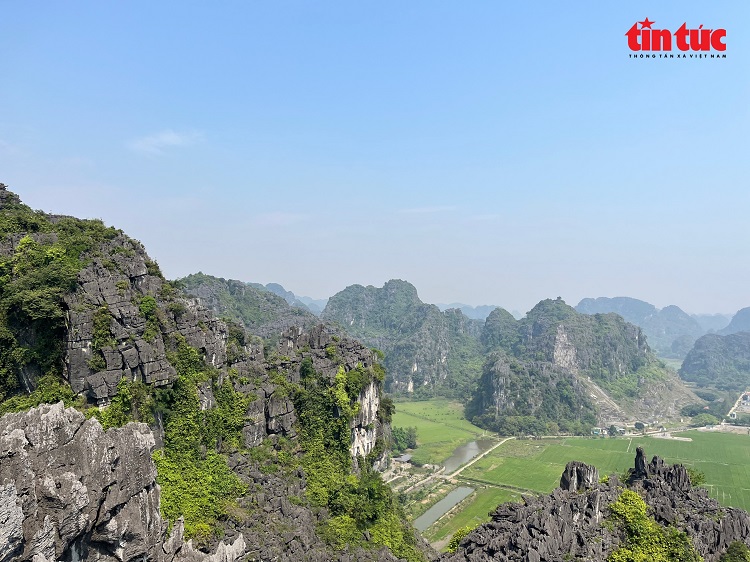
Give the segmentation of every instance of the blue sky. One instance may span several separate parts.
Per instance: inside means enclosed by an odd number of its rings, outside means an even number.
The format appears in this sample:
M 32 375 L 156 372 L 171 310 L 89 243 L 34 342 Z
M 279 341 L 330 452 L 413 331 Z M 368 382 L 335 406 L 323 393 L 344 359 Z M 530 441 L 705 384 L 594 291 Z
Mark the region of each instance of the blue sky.
M 0 41 L 0 179 L 34 208 L 104 219 L 142 241 L 170 278 L 197 271 L 249 281 L 280 283 L 299 294 L 324 298 L 353 283 L 380 285 L 392 277 L 412 281 L 425 301 L 498 304 L 525 312 L 541 298 L 561 296 L 573 305 L 583 297 L 629 295 L 663 306 L 674 303 L 691 312 L 732 312 L 750 304 L 749 222 L 750 6 L 744 2 L 419 2 L 136 2 L 2 3 L 4 27 Z M 727 60 L 629 60 L 625 31 L 645 17 L 674 32 L 680 25 L 727 28 Z

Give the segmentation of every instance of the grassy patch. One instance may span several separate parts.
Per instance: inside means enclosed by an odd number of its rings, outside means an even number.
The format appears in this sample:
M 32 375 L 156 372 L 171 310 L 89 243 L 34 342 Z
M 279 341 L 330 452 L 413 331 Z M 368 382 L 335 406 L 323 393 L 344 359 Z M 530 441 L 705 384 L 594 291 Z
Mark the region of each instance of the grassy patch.
M 455 513 L 445 517 L 425 532 L 425 538 L 432 543 L 447 540 L 459 529 L 466 526 L 474 527 L 489 520 L 489 513 L 500 504 L 511 501 L 515 501 L 520 498 L 520 494 L 503 489 L 491 487 L 480 489 L 464 500 Z
M 567 462 L 577 460 L 597 466 L 601 475 L 621 472 L 633 466 L 636 448 L 642 445 L 649 459 L 654 455 L 659 455 L 669 463 L 680 463 L 697 469 L 706 474 L 706 485 L 711 495 L 724 505 L 750 509 L 750 490 L 746 483 L 750 481 L 750 436 L 692 431 L 681 434 L 693 440 L 688 442 L 647 437 L 606 439 L 570 438 L 560 440 L 510 441 L 499 447 L 463 472 L 461 476 L 502 486 L 513 486 L 545 493 L 551 492 L 559 483 L 560 476 Z
M 459 446 L 474 440 L 485 432 L 481 429 L 472 424 L 463 417 L 463 404 L 440 399 L 434 399 L 426 401 L 396 403 L 396 411 L 393 417 L 392 425 L 400 427 L 417 427 L 418 448 L 413 451 L 414 461 L 421 464 L 440 464 L 452 455 L 454 450 Z

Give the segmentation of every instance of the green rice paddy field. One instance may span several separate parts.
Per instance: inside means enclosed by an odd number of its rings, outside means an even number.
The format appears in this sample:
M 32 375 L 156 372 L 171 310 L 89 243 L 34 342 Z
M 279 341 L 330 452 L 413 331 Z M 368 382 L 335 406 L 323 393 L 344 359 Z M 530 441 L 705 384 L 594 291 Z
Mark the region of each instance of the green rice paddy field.
M 424 533 L 433 544 L 443 544 L 458 529 L 467 525 L 476 525 L 489 520 L 488 513 L 501 503 L 519 499 L 521 493 L 549 493 L 558 485 L 560 476 L 567 462 L 577 460 L 597 466 L 601 475 L 620 473 L 633 466 L 636 448 L 642 445 L 649 461 L 653 455 L 659 455 L 669 463 L 681 463 L 704 472 L 706 476 L 705 486 L 711 495 L 724 505 L 750 510 L 750 435 L 691 431 L 677 435 L 692 438 L 692 442 L 646 437 L 590 438 L 568 438 L 508 441 L 463 471 L 459 477 L 460 483 L 476 488 L 476 492 Z M 419 447 L 412 453 L 416 462 L 439 464 L 448 459 L 456 448 L 485 434 L 482 430 L 464 419 L 462 405 L 444 400 L 433 399 L 429 401 L 396 403 L 393 426 L 417 426 Z
M 414 461 L 420 464 L 440 464 L 452 455 L 453 451 L 459 446 L 474 440 L 482 435 L 484 431 L 463 418 L 463 406 L 458 403 L 437 399 L 427 401 L 411 402 L 396 402 L 396 410 L 392 420 L 392 427 L 417 427 L 418 447 L 412 453 Z
M 681 463 L 704 472 L 706 476 L 706 486 L 712 495 L 723 504 L 750 510 L 750 436 L 732 434 L 691 431 L 679 435 L 691 438 L 691 442 L 644 437 L 606 439 L 572 438 L 557 440 L 511 441 L 503 445 L 464 471 L 462 477 L 499 485 L 522 488 L 537 492 L 548 493 L 558 485 L 560 475 L 569 460 L 578 460 L 597 466 L 602 476 L 614 472 L 619 473 L 632 466 L 637 446 L 643 446 L 648 460 L 654 455 L 662 456 L 667 463 Z

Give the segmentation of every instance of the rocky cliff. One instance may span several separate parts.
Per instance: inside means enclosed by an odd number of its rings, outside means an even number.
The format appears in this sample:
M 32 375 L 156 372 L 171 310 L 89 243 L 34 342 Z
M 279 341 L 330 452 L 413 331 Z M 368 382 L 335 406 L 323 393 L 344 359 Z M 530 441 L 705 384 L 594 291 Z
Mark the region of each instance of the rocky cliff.
M 576 311 L 587 314 L 600 314 L 615 313 L 621 316 L 627 321 L 641 328 L 648 338 L 649 344 L 659 356 L 671 358 L 682 358 L 689 350 L 693 342 L 707 331 L 696 318 L 692 317 L 676 306 L 672 305 L 659 309 L 649 303 L 629 297 L 619 297 L 611 298 L 601 297 L 596 299 L 590 298 L 583 299 L 576 307 Z
M 603 561 L 620 548 L 627 548 L 634 553 L 639 546 L 639 538 L 629 533 L 628 523 L 638 522 L 640 534 L 651 533 L 648 560 L 676 559 L 675 551 L 680 550 L 680 560 L 697 560 L 699 554 L 707 562 L 716 562 L 732 542 L 740 541 L 750 545 L 750 515 L 742 510 L 722 507 L 708 496 L 706 489 L 691 487 L 687 471 L 680 465 L 667 465 L 657 456 L 648 464 L 640 447 L 627 482 L 621 482 L 613 475 L 601 484 L 596 468 L 577 462 L 569 462 L 561 478 L 560 487 L 548 496 L 526 497 L 522 503 L 503 504 L 491 513 L 491 521 L 480 526 L 463 539 L 455 553 L 443 555 L 440 560 L 444 562 L 472 561 L 477 562 L 490 560 L 536 562 L 543 560 L 558 561 L 575 559 Z M 647 508 L 641 513 L 621 510 L 622 505 L 635 508 L 643 499 Z M 637 496 L 625 494 L 626 504 L 623 499 L 624 490 L 635 492 Z
M 181 541 L 182 522 L 177 522 L 170 537 L 166 536 L 168 526 L 159 513 L 159 489 L 151 453 L 155 445 L 154 436 L 145 424 L 132 424 L 105 432 L 97 420 L 87 420 L 79 411 L 58 405 L 44 405 L 23 413 L 8 414 L 0 420 L 0 561 L 20 560 L 53 561 L 62 559 L 111 561 L 150 560 L 197 560 L 230 562 L 239 559 L 246 549 L 243 538 L 239 537 L 229 545 L 222 542 L 213 557 L 200 552 Z
M 357 285 L 350 286 L 330 298 L 321 316 L 323 320 L 336 324 L 347 333 L 385 352 L 385 365 L 389 374 L 388 389 L 393 392 L 426 396 L 438 391 L 464 397 L 479 375 L 481 363 L 481 346 L 479 342 L 481 322 L 470 319 L 454 308 L 441 312 L 437 306 L 421 302 L 414 286 L 403 280 L 390 280 L 381 288 Z
M 99 222 L 34 212 L 0 184 L 0 412 L 14 412 L 1 419 L 0 488 L 6 501 L 0 519 L 0 543 L 10 545 L 0 553 L 0 560 L 170 560 L 176 557 L 229 561 L 239 558 L 273 560 L 395 560 L 392 551 L 412 560 L 423 559 L 423 548 L 376 471 L 386 459 L 391 406 L 382 402 L 383 372 L 373 351 L 322 326 L 290 327 L 265 340 L 247 332 L 241 324 L 217 319 L 213 312 L 165 278 L 140 243 Z M 28 411 L 40 403 L 61 401 L 78 409 L 44 406 Z M 347 532 L 342 538 L 332 530 L 343 525 Z
M 582 315 L 559 299 L 541 301 L 522 319 L 517 321 L 508 313 L 499 309 L 488 315 L 482 335 L 484 346 L 494 352 L 487 356 L 482 375 L 474 395 L 466 410 L 467 417 L 486 427 L 509 433 L 523 432 L 542 433 L 558 430 L 579 432 L 596 423 L 622 423 L 628 421 L 662 419 L 678 416 L 682 406 L 698 399 L 653 356 L 641 330 L 615 314 Z

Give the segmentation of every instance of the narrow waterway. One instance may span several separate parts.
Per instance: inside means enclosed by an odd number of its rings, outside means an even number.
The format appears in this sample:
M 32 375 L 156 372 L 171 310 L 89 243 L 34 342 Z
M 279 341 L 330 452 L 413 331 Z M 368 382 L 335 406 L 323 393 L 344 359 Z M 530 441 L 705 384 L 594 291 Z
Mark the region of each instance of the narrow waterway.
M 414 521 L 414 527 L 421 532 L 425 531 L 428 528 L 440 518 L 444 514 L 473 492 L 473 488 L 467 487 L 459 487 L 452 491 L 430 508 L 427 511 Z
M 453 455 L 444 462 L 445 469 L 444 474 L 451 474 L 478 455 L 490 449 L 497 441 L 489 439 L 481 439 L 470 442 L 455 449 Z

